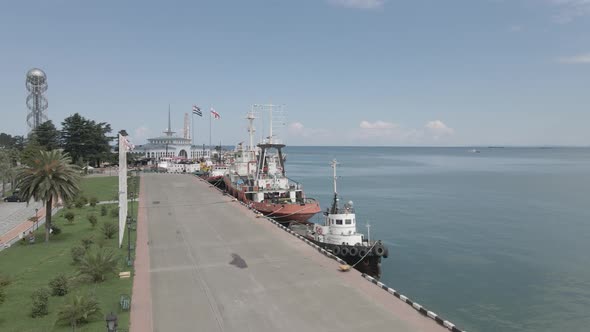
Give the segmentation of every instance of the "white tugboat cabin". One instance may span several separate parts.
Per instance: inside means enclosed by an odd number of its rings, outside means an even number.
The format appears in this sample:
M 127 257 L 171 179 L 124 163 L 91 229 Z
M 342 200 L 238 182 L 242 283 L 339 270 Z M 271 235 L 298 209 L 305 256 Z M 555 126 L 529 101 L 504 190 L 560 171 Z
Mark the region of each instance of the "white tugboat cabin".
M 318 241 L 331 244 L 359 246 L 369 246 L 368 241 L 364 239 L 364 234 L 356 232 L 356 218 L 352 200 L 345 204 L 341 209 L 339 205 L 339 199 L 337 195 L 337 180 L 336 169 L 338 162 L 334 159 L 331 164 L 333 170 L 334 192 L 334 201 L 332 207 L 325 214 L 325 221 L 323 226 L 316 225 L 314 230 L 317 236 Z

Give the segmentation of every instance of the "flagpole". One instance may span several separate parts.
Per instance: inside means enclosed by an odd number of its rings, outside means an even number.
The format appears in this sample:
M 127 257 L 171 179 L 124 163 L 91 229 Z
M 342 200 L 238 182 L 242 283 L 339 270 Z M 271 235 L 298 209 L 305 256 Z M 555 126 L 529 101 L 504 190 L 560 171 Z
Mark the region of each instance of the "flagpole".
M 195 143 L 194 136 L 194 109 L 191 113 L 191 121 L 192 137 L 192 145 L 196 144 Z M 192 151 L 192 146 L 191 149 Z
M 211 147 L 212 141 L 211 137 L 212 137 L 211 131 L 212 125 L 211 126 L 212 120 L 212 114 L 211 109 L 209 113 L 210 115 L 210 136 L 209 134 L 210 138 L 209 143 L 209 148 L 211 154 Z

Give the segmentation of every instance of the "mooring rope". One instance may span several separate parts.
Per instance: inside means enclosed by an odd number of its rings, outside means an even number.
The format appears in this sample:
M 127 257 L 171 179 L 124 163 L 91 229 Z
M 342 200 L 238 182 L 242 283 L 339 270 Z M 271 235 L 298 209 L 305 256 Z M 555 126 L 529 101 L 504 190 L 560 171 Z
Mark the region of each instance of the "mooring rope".
M 375 242 L 373 245 L 365 255 L 359 259 L 360 260 L 356 262 L 356 263 L 351 266 L 353 268 L 365 258 L 368 254 L 372 252 L 373 249 L 378 242 Z

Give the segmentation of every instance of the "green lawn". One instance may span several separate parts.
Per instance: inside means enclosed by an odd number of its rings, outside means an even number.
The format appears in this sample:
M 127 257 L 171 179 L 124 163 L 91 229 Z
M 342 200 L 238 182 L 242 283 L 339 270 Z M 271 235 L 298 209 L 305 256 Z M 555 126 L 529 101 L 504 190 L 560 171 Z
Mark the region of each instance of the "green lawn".
M 117 223 L 117 218 L 111 216 L 110 210 L 117 209 L 117 204 L 109 204 L 107 216 L 100 216 L 100 205 L 94 208 L 88 206 L 81 209 L 70 209 L 76 215 L 74 223 L 70 225 L 63 216 L 65 209 L 61 210 L 52 220 L 61 228 L 62 233 L 51 237 L 50 243 L 46 244 L 42 242 L 44 238 L 42 227 L 36 232 L 37 244 L 19 244 L 0 252 L 0 274 L 7 276 L 13 281 L 5 287 L 6 297 L 5 302 L 0 305 L 0 332 L 19 331 L 72 331 L 70 326 L 56 325 L 57 312 L 67 297 L 74 293 L 94 292 L 101 306 L 103 316 L 112 311 L 117 314 L 120 330 L 127 330 L 129 323 L 129 311 L 120 311 L 119 302 L 121 294 L 131 294 L 133 278 L 119 279 L 118 275 L 112 275 L 106 282 L 98 283 L 75 281 L 68 295 L 63 297 L 51 296 L 49 302 L 49 315 L 39 318 L 30 317 L 31 305 L 31 293 L 39 287 L 47 287 L 49 280 L 62 273 L 76 281 L 76 266 L 72 264 L 70 248 L 81 244 L 80 239 L 92 236 L 95 242 L 90 250 L 98 248 L 97 241 L 104 241 L 103 245 L 116 251 L 120 259 L 120 271 L 134 271 L 126 265 L 127 249 L 127 240 L 125 236 L 122 249 L 117 247 L 118 234 L 112 239 L 105 239 L 101 231 L 101 225 L 106 222 Z M 99 191 L 96 195 L 100 199 L 113 199 L 107 196 L 110 187 L 116 187 L 116 176 L 115 177 L 85 178 L 83 184 L 85 195 L 89 196 L 94 192 Z M 105 331 L 105 322 L 103 318 L 79 327 L 76 331 Z M 85 216 L 95 214 L 99 221 L 94 230 Z M 130 213 L 137 217 L 137 203 L 129 206 Z M 135 244 L 135 231 L 132 231 L 131 243 Z
M 97 176 L 95 177 L 83 177 L 81 183 L 81 194 L 89 198 L 93 196 L 97 198 L 100 201 L 107 201 L 118 200 L 118 176 Z M 137 177 L 131 177 L 128 181 L 128 192 L 136 192 L 133 180 Z
M 116 176 L 101 177 L 83 177 L 81 183 L 81 194 L 89 198 L 94 196 L 100 201 L 109 201 L 118 199 L 118 177 Z

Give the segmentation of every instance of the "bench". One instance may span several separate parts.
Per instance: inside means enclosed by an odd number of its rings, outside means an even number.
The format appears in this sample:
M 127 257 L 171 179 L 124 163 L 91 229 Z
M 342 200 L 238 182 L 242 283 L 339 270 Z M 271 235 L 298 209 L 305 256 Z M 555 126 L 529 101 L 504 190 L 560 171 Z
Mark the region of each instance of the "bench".
M 130 298 L 128 295 L 124 294 L 120 296 L 120 306 L 123 311 L 128 311 L 130 308 Z

